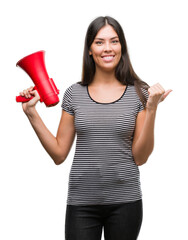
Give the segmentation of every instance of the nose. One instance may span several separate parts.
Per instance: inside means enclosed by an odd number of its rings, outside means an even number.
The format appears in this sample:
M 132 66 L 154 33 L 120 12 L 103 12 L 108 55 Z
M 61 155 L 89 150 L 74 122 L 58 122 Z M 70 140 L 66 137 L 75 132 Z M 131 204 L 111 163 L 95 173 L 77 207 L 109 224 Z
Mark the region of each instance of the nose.
M 111 47 L 110 43 L 107 41 L 106 43 L 105 41 L 104 47 L 104 51 L 108 52 L 112 50 Z

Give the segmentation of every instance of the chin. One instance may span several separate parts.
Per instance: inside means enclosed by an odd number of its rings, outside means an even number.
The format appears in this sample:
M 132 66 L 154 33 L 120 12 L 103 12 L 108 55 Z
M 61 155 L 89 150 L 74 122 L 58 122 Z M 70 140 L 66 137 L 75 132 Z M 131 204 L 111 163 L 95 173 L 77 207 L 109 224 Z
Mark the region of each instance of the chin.
M 118 65 L 113 66 L 115 65 L 111 66 L 101 66 L 100 68 L 105 71 L 112 72 L 114 72 L 117 66 Z

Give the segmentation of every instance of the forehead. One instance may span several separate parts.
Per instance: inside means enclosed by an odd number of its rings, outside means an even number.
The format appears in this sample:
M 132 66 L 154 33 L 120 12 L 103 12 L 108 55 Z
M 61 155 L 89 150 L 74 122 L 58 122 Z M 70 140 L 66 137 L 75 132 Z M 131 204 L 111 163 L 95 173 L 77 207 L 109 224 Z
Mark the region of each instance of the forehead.
M 118 35 L 112 26 L 108 25 L 106 25 L 100 29 L 95 37 L 96 38 L 104 38 L 102 39 L 115 37 L 117 36 L 118 38 Z

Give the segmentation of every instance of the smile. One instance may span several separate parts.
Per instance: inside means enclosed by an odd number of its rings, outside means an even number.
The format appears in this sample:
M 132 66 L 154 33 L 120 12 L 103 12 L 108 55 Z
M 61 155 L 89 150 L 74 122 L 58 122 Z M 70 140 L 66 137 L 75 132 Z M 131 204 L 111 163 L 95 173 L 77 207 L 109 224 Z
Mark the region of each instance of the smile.
M 102 59 L 105 61 L 112 61 L 114 57 L 114 55 L 104 55 L 106 56 L 102 56 Z

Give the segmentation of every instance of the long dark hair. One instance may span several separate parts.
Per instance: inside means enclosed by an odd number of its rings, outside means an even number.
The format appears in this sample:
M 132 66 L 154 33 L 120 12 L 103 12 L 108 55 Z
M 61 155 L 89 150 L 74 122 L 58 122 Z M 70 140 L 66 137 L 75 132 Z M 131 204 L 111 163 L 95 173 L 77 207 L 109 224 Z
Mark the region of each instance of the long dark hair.
M 121 58 L 116 68 L 115 72 L 115 76 L 122 84 L 127 85 L 135 85 L 135 88 L 138 95 L 144 107 L 145 107 L 147 99 L 146 98 L 142 91 L 142 89 L 148 89 L 149 85 L 145 82 L 140 79 L 134 71 L 129 57 L 127 45 L 122 27 L 120 25 L 116 20 L 111 17 L 107 16 L 103 17 L 99 17 L 92 21 L 88 28 L 86 33 L 84 50 L 83 59 L 82 80 L 79 83 L 82 85 L 89 85 L 93 80 L 95 73 L 95 63 L 93 59 L 92 55 L 89 55 L 89 51 L 91 46 L 98 32 L 103 26 L 107 25 L 111 25 L 114 29 L 118 35 L 121 46 Z

